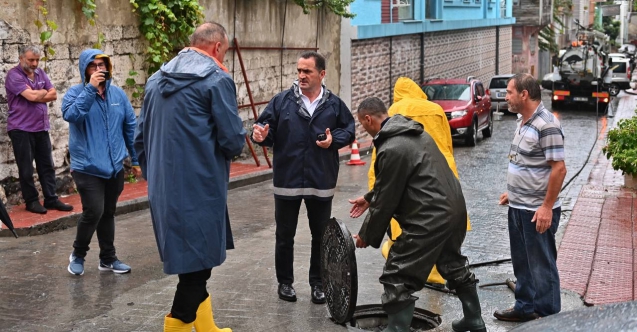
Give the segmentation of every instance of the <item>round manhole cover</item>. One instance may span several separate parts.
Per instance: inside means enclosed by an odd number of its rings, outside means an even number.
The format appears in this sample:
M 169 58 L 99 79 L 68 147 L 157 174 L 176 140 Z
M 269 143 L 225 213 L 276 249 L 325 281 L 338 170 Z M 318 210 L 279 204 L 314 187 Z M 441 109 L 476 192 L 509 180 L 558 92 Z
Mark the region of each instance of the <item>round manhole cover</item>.
M 325 293 L 328 309 L 334 321 L 340 324 L 344 324 L 350 321 L 356 309 L 357 296 L 358 292 L 357 273 L 357 269 L 355 251 L 355 245 L 351 234 L 345 225 L 339 220 L 332 218 L 328 223 L 322 238 L 321 249 L 321 273 L 324 293 Z

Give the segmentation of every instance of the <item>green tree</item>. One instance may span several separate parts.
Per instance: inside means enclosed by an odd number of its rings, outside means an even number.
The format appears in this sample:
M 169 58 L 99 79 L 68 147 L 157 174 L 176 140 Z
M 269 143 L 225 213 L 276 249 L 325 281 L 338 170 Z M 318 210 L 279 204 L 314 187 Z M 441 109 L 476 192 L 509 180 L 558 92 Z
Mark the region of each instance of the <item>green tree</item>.
M 619 34 L 620 27 L 621 23 L 622 22 L 614 20 L 609 16 L 604 16 L 602 19 L 603 25 L 603 32 L 609 35 L 611 43 L 615 43 L 614 42 Z
M 556 53 L 559 51 L 559 47 L 555 41 L 557 33 L 563 33 L 564 28 L 564 24 L 560 17 L 565 15 L 569 17 L 572 16 L 572 9 L 573 5 L 572 0 L 555 0 L 553 8 L 553 22 L 542 29 L 538 34 L 538 45 L 541 50 L 548 51 L 552 53 Z
M 339 16 L 346 18 L 351 18 L 355 17 L 355 14 L 350 13 L 347 7 L 356 0 L 293 0 L 296 4 L 302 7 L 305 14 L 309 14 L 310 10 L 317 8 L 324 7 Z

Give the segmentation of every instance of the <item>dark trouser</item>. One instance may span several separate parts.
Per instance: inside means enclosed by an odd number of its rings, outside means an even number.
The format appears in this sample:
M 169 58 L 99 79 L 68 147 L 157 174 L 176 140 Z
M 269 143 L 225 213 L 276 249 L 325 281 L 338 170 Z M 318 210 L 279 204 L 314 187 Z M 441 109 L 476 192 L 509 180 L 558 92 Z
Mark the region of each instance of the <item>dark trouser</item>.
M 275 262 L 277 279 L 279 283 L 290 284 L 294 282 L 293 268 L 294 254 L 294 239 L 298 222 L 298 216 L 302 199 L 288 200 L 275 198 L 276 241 L 275 254 Z M 332 200 L 324 201 L 312 199 L 303 199 L 306 207 L 312 237 L 311 244 L 311 252 L 309 276 L 309 282 L 310 286 L 322 286 L 320 270 L 320 248 L 322 235 L 326 225 L 331 215 Z
M 185 323 L 190 323 L 195 321 L 197 311 L 199 306 L 209 295 L 206 288 L 207 281 L 211 275 L 211 269 L 205 269 L 200 271 L 178 275 L 179 281 L 174 297 L 173 304 L 171 311 L 172 317 L 179 319 Z
M 512 208 L 510 207 L 508 212 L 509 232 L 512 262 L 514 274 L 517 279 L 515 293 L 516 302 L 514 306 L 515 310 L 527 314 L 536 313 L 542 317 L 558 313 L 561 309 L 560 284 L 556 262 L 557 252 L 555 241 L 555 234 L 558 228 L 561 211 L 560 207 L 553 209 L 553 214 L 551 227 L 541 235 L 536 229 L 536 223 L 531 221 L 536 211 Z
M 93 235 L 96 231 L 100 250 L 99 258 L 107 265 L 117 260 L 114 244 L 115 228 L 114 217 L 118 198 L 123 190 L 124 182 L 124 171 L 122 170 L 112 178 L 106 179 L 74 171 L 72 175 L 81 198 L 83 211 L 81 216 L 78 221 L 76 237 L 74 244 L 74 254 L 78 257 L 85 257 L 88 250 Z
M 385 292 L 382 296 L 383 309 L 390 314 L 398 312 L 417 300 L 413 293 L 422 289 L 435 263 L 441 275 L 447 282 L 449 289 L 454 289 L 477 283 L 473 273 L 469 271 L 467 258 L 461 254 L 461 247 L 466 234 L 466 213 L 458 213 L 451 222 L 447 219 L 433 220 L 427 223 L 429 232 L 422 234 L 413 234 L 404 229 L 390 249 L 383 273 L 379 280 L 383 284 Z
M 59 199 L 55 192 L 56 187 L 55 178 L 55 171 L 51 153 L 52 149 L 48 131 L 33 132 L 29 132 L 18 130 L 11 130 L 8 133 L 13 145 L 14 154 L 19 173 L 19 179 L 23 198 L 27 204 L 38 200 L 39 195 L 34 183 L 33 174 L 33 161 L 35 160 L 37 171 L 42 189 L 45 205 L 56 202 Z

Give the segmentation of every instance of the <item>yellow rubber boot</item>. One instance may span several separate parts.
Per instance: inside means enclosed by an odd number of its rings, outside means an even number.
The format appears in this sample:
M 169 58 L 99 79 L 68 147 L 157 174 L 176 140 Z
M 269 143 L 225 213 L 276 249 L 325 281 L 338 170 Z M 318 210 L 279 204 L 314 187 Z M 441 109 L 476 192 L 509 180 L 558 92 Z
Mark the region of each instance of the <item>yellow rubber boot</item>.
M 173 318 L 172 317 L 170 313 L 169 314 L 165 316 L 164 323 L 164 332 L 190 332 L 192 331 L 193 323 L 185 323 L 179 319 Z
M 197 311 L 196 318 L 194 325 L 196 332 L 232 332 L 231 328 L 221 328 L 217 327 L 214 321 L 213 313 L 210 295 L 208 298 L 201 303 Z

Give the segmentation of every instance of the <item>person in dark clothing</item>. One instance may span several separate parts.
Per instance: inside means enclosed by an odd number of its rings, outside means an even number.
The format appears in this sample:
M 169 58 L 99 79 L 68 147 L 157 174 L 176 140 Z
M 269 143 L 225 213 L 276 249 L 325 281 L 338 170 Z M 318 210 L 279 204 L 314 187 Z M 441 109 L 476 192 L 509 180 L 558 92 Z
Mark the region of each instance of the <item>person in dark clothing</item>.
M 486 331 L 476 287 L 477 280 L 468 268 L 467 258 L 461 254 L 461 246 L 466 234 L 467 211 L 460 184 L 432 137 L 424 130 L 422 125 L 401 115 L 396 115 L 390 118 L 382 101 L 376 97 L 363 100 L 358 109 L 358 120 L 374 140 L 377 156 L 374 166 L 376 179 L 373 189 L 363 196 L 349 201 L 353 204 L 350 214 L 355 219 L 370 209 L 358 234 L 354 236 L 358 248 L 379 247 L 393 217 L 403 230 L 389 252 L 384 271 L 380 279 L 385 291 L 382 297 L 383 308 L 388 313 L 389 325 L 384 331 L 409 331 L 417 298 L 411 294 L 422 289 L 427 279 L 427 273 L 436 264 L 449 289 L 455 290 L 463 306 L 464 318 L 451 323 L 454 331 Z
M 305 201 L 312 237 L 309 276 L 313 303 L 325 303 L 320 274 L 320 243 L 324 228 L 331 215 L 332 201 L 337 180 L 339 165 L 338 150 L 352 143 L 355 137 L 355 122 L 348 107 L 321 83 L 325 75 L 325 58 L 316 52 L 304 52 L 297 62 L 298 80 L 294 82 L 291 88 L 276 95 L 270 102 L 253 127 L 252 140 L 261 146 L 273 146 L 273 177 L 275 204 L 276 236 L 275 261 L 279 298 L 286 301 L 296 301 L 296 293 L 292 285 L 294 281 L 293 270 L 293 247 L 301 201 Z
M 150 78 L 146 84 L 144 101 L 136 133 L 135 144 L 144 176 L 148 181 L 148 195 L 152 222 L 160 256 L 166 274 L 177 274 L 179 279 L 170 313 L 164 317 L 164 331 L 177 332 L 191 332 L 193 325 L 196 331 L 215 332 L 231 332 L 229 328 L 219 329 L 214 322 L 211 297 L 206 287 L 213 268 L 221 265 L 226 260 L 226 250 L 234 248 L 227 207 L 227 195 L 231 160 L 243 151 L 246 133 L 238 113 L 235 85 L 223 62 L 229 43 L 225 28 L 218 23 L 208 22 L 199 26 L 190 38 L 190 46 L 184 49 Z
M 48 130 L 50 126 L 47 103 L 57 99 L 57 93 L 44 70 L 38 68 L 41 52 L 36 45 L 27 45 L 19 50 L 19 64 L 7 72 L 5 83 L 8 105 L 7 130 L 12 143 L 16 164 L 18 168 L 19 178 L 22 196 L 26 204 L 26 210 L 40 214 L 46 214 L 48 209 L 54 209 L 62 211 L 73 211 L 73 206 L 61 202 L 56 194 L 55 166 L 52 157 L 52 148 Z M 40 204 L 33 177 L 34 172 L 33 165 L 35 161 L 44 199 L 44 207 Z

